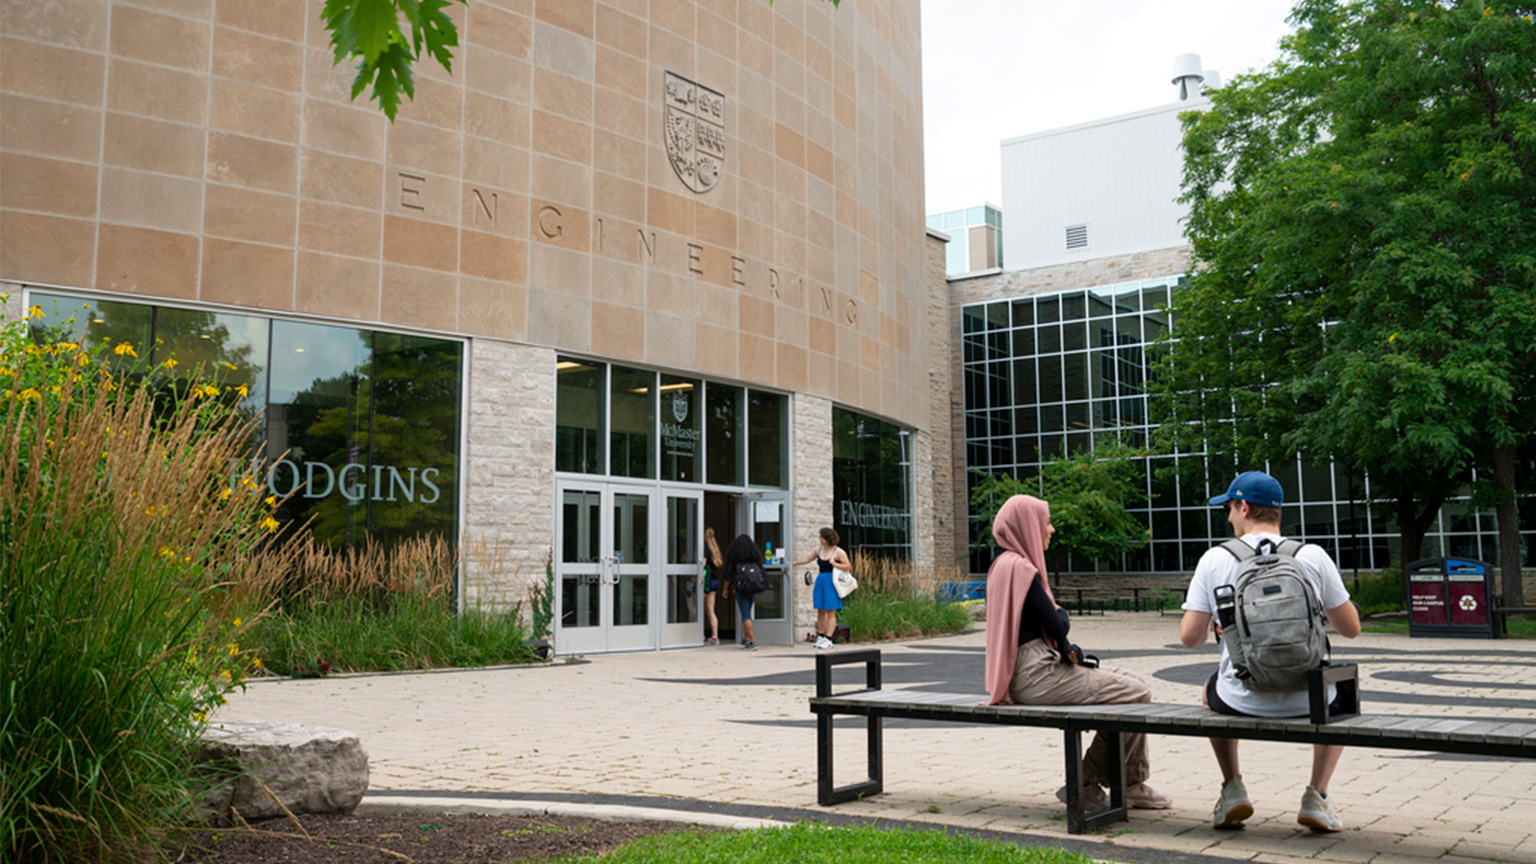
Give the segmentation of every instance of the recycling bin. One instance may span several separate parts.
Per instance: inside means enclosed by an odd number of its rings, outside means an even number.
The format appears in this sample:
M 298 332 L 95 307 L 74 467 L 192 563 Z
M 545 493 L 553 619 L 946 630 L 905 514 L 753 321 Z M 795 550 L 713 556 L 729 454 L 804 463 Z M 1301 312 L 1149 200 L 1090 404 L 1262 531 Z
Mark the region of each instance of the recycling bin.
M 1493 638 L 1499 636 L 1496 617 L 1493 613 L 1495 567 L 1487 563 L 1464 558 L 1428 558 L 1411 563 L 1406 568 L 1409 608 L 1410 636 L 1439 636 Z

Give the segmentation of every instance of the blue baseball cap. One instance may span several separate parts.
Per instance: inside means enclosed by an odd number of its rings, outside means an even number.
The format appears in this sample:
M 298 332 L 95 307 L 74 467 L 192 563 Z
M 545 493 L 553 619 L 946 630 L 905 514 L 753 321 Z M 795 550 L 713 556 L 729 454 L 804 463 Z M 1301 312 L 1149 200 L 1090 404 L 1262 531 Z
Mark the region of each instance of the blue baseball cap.
M 1242 500 L 1254 505 L 1278 508 L 1282 506 L 1284 500 L 1282 487 L 1276 479 L 1262 471 L 1250 471 L 1239 475 L 1231 484 L 1225 494 L 1210 499 L 1210 505 L 1222 505 L 1231 500 Z

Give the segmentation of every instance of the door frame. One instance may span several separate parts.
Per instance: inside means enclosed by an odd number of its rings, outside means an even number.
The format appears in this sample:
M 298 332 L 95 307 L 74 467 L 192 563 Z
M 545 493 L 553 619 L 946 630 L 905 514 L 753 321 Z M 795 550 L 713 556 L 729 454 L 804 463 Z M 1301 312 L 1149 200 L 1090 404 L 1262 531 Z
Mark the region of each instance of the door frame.
M 661 527 L 655 516 L 659 495 L 656 485 L 568 478 L 557 478 L 555 486 L 554 613 L 553 631 L 556 654 L 562 655 L 655 649 L 659 632 L 656 612 L 663 597 L 658 585 Z M 620 495 L 644 497 L 647 509 L 645 542 L 649 560 L 641 563 L 623 561 L 615 548 L 615 499 Z M 565 498 L 568 491 L 597 495 L 597 524 L 586 529 L 593 532 L 591 561 L 565 561 Z M 617 595 L 625 577 L 645 577 L 647 585 L 642 599 L 646 613 L 645 624 L 615 625 Z M 566 626 L 565 619 L 577 611 L 565 609 L 567 576 L 583 580 L 577 589 L 578 594 L 597 589 L 596 623 L 579 627 Z
M 699 647 L 703 644 L 704 626 L 702 567 L 705 553 L 704 542 L 704 488 L 696 486 L 661 485 L 659 492 L 661 518 L 657 520 L 660 553 L 659 570 L 654 571 L 660 598 L 656 604 L 658 633 L 657 646 L 663 648 Z M 675 498 L 694 501 L 691 540 L 680 561 L 671 561 L 672 547 L 667 533 L 671 527 L 671 503 Z M 691 579 L 693 590 L 688 594 L 692 602 L 691 615 L 676 616 L 689 619 L 671 622 L 670 605 L 674 601 L 673 586 L 674 577 L 680 580 Z
M 789 490 L 759 490 L 744 491 L 738 498 L 737 523 L 738 533 L 748 533 L 766 555 L 765 540 L 756 534 L 758 504 L 778 504 L 781 532 L 778 545 L 774 548 L 774 563 L 764 567 L 771 589 L 760 594 L 753 618 L 755 642 L 771 645 L 792 645 L 794 641 L 794 586 L 791 580 L 793 539 L 792 500 Z M 763 615 L 765 607 L 770 615 Z

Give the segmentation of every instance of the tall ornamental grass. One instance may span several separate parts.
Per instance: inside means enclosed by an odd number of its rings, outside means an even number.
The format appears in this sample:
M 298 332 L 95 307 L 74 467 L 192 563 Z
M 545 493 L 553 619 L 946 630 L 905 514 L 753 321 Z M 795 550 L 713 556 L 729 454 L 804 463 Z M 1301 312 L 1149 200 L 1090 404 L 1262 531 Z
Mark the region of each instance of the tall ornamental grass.
M 129 345 L 90 351 L 74 342 L 34 345 L 23 322 L 0 327 L 0 731 L 0 862 L 137 861 L 152 853 L 163 825 L 187 819 L 197 791 L 188 756 L 211 708 L 242 680 L 247 655 L 238 644 L 238 622 L 224 621 L 225 585 L 272 563 L 263 548 L 278 525 L 269 514 L 275 502 L 253 486 L 231 489 L 229 464 L 238 457 L 249 458 L 250 428 L 219 398 L 216 384 L 177 383 L 122 366 L 136 353 Z
M 242 645 L 263 660 L 263 669 L 272 674 L 311 677 L 334 671 L 392 671 L 529 662 L 538 658 L 524 643 L 529 634 L 518 604 L 496 611 L 472 602 L 460 613 L 455 590 L 465 547 L 432 535 L 392 544 L 337 549 L 309 540 L 288 570 L 252 572 L 236 589 L 242 611 L 268 610 L 242 639 Z M 469 547 L 477 570 L 493 573 L 492 582 L 515 581 L 497 574 L 506 568 L 506 556 L 481 544 Z
M 844 607 L 838 614 L 839 621 L 848 624 L 854 641 L 875 641 L 962 632 L 970 625 L 970 614 L 961 603 L 940 601 L 936 598 L 940 588 L 947 583 L 969 579 L 960 568 L 916 567 L 909 561 L 870 555 L 858 555 L 851 562 L 860 586 L 844 600 Z

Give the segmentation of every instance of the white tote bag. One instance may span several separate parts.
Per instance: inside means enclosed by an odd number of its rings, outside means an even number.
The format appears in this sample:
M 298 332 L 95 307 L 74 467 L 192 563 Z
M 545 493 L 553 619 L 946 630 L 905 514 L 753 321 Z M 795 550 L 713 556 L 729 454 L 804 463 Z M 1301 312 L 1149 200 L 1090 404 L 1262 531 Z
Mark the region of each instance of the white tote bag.
M 858 584 L 850 570 L 841 568 L 835 568 L 832 572 L 832 581 L 839 598 L 845 598 L 855 590 Z

